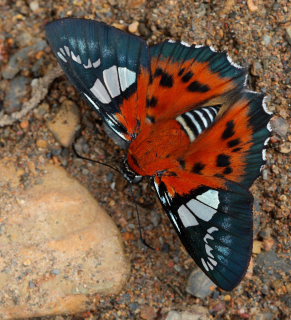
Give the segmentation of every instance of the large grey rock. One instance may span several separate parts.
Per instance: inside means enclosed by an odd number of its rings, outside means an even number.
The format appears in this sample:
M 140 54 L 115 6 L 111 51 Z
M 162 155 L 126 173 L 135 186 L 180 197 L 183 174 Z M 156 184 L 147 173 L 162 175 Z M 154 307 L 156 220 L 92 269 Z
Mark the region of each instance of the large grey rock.
M 16 170 L 12 162 L 1 160 L 0 165 L 0 183 L 2 191 L 0 195 L 0 241 L 1 245 L 0 266 L 0 310 L 1 320 L 24 318 L 70 313 L 75 313 L 87 310 L 94 306 L 94 295 L 99 294 L 113 294 L 119 292 L 128 277 L 129 266 L 124 254 L 120 234 L 109 216 L 99 206 L 89 192 L 74 179 L 68 176 L 64 169 L 50 165 L 43 168 L 44 175 L 35 177 L 35 183 L 25 189 L 21 185 L 22 169 Z

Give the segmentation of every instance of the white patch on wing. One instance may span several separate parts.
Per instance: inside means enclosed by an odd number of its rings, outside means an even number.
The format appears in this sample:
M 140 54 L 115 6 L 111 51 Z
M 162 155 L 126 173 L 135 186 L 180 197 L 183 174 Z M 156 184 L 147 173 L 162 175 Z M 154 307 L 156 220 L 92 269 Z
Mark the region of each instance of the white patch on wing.
M 175 43 L 177 41 L 170 39 L 167 41 L 170 43 Z
M 212 270 L 215 269 L 212 267 L 217 265 L 217 260 L 216 262 L 215 258 L 211 252 L 213 249 L 207 242 L 208 239 L 213 240 L 215 239 L 210 235 L 210 234 L 216 231 L 218 231 L 218 228 L 214 227 L 212 227 L 208 229 L 206 234 L 204 238 L 205 245 L 205 249 L 207 256 L 207 263 L 208 267 Z
M 195 137 L 192 131 L 189 127 L 185 121 L 182 117 L 183 116 L 178 116 L 176 119 L 181 125 L 183 128 L 187 133 L 191 142 L 193 142 L 195 139 Z
M 268 145 L 270 138 L 269 136 L 265 141 L 264 144 L 265 146 Z
M 72 59 L 73 60 L 79 64 L 81 64 L 82 63 L 79 55 L 75 56 L 76 55 L 72 52 L 74 51 L 71 51 L 71 55 Z
M 92 88 L 90 88 L 91 91 L 98 100 L 105 104 L 110 103 L 111 101 L 111 99 L 107 92 L 107 91 L 99 79 L 97 79 L 94 84 Z
M 203 239 L 206 244 L 207 242 L 207 240 L 214 240 L 214 239 L 211 235 L 207 233 L 204 237 Z
M 83 64 L 83 66 L 85 69 L 92 68 L 92 64 L 90 59 L 89 57 L 87 65 Z
M 95 68 L 100 67 L 98 66 L 102 63 L 101 62 L 100 58 L 94 62 L 93 63 L 93 67 Z
M 94 107 L 98 112 L 100 108 L 99 107 L 85 92 L 84 94 L 85 96 Z
M 214 231 L 218 231 L 219 229 L 216 227 L 212 227 L 210 228 L 206 231 L 210 234 L 214 232 Z
M 243 86 L 245 87 L 247 84 L 248 78 L 248 74 L 245 74 L 245 78 Z
M 212 248 L 207 244 L 205 244 L 205 248 L 206 252 L 209 257 L 214 258 L 213 254 L 210 252 L 214 249 Z
M 194 117 L 190 112 L 187 112 L 185 115 L 189 117 L 195 127 L 196 127 L 199 134 L 202 133 L 202 129 L 201 127 Z
M 213 264 L 211 265 L 215 266 L 217 265 L 217 261 L 209 257 L 208 260 Z
M 64 56 L 61 52 L 57 52 L 57 54 L 59 57 L 61 59 L 65 62 L 67 62 L 66 58 Z
M 209 189 L 209 190 L 202 194 L 197 196 L 196 198 L 200 201 L 204 203 L 213 208 L 217 209 L 220 202 L 219 203 L 218 191 L 211 189 Z
M 193 199 L 188 202 L 187 201 L 187 205 L 192 212 L 195 213 L 196 216 L 204 221 L 208 221 L 211 220 L 211 219 L 216 212 L 216 210 L 194 199 Z
M 181 44 L 187 47 L 191 47 L 192 46 L 188 43 L 184 41 L 181 41 Z
M 203 265 L 206 271 L 209 271 L 209 267 L 208 266 L 203 258 L 201 258 L 202 265 Z
M 124 91 L 133 84 L 136 80 L 136 73 L 130 70 L 125 67 L 118 67 L 118 71 L 120 82 L 122 92 L 123 91 Z
M 211 271 L 212 270 L 214 269 L 214 268 L 211 263 L 210 264 L 208 260 L 207 263 L 207 264 Z M 208 257 L 208 259 L 209 259 L 209 258 Z
M 243 67 L 239 65 L 234 62 L 233 61 L 229 55 L 227 53 L 227 59 L 231 65 L 239 69 L 242 69 Z
M 210 111 L 206 108 L 203 108 L 203 109 L 208 115 L 211 121 L 212 123 L 214 119 L 214 118 Z
M 262 158 L 265 162 L 266 160 L 266 149 L 263 149 L 262 152 Z
M 273 113 L 269 110 L 267 106 L 266 101 L 268 97 L 266 95 L 263 99 L 262 104 L 264 110 L 267 114 L 272 115 Z
M 188 210 L 186 206 L 182 205 L 178 210 L 178 213 L 181 220 L 185 228 L 198 225 L 198 221 L 197 220 L 192 213 Z
M 268 122 L 267 126 L 267 130 L 270 132 L 272 132 L 272 128 L 270 122 Z
M 193 111 L 200 117 L 206 129 L 208 126 L 208 125 L 207 121 L 202 113 L 203 112 L 201 112 L 197 110 Z
M 70 52 L 69 47 L 65 46 L 64 47 L 65 51 L 68 56 L 70 56 Z
M 61 48 L 59 49 L 63 56 L 64 55 L 65 57 L 66 54 L 63 48 Z
M 113 98 L 120 95 L 119 81 L 118 78 L 117 67 L 115 66 L 113 66 L 103 71 L 103 76 L 104 82 L 112 98 Z

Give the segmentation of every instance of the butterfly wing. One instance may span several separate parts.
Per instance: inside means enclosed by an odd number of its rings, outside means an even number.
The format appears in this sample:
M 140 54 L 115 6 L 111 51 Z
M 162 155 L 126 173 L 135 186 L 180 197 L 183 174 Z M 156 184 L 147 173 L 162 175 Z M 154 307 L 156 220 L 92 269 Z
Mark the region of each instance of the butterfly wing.
M 211 47 L 190 45 L 184 42 L 176 42 L 172 40 L 150 47 L 151 63 L 151 81 L 149 86 L 147 99 L 148 107 L 147 116 L 154 122 L 165 119 L 171 119 L 200 105 L 211 99 L 225 95 L 230 94 L 230 92 L 240 91 L 243 87 L 246 79 L 246 70 L 234 64 L 225 52 L 215 52 Z
M 241 281 L 248 267 L 252 249 L 252 195 L 238 185 L 230 182 L 226 183 L 228 190 L 222 189 L 215 189 L 208 185 L 197 185 L 186 195 L 181 196 L 177 194 L 172 198 L 166 184 L 156 179 L 155 183 L 156 189 L 163 206 L 171 220 L 183 244 L 196 263 L 214 283 L 224 290 L 231 290 Z
M 241 281 L 248 267 L 252 249 L 252 207 L 253 199 L 248 189 L 259 174 L 261 166 L 265 163 L 264 153 L 270 133 L 269 121 L 271 116 L 265 110 L 263 102 L 263 96 L 252 92 L 244 92 L 239 100 L 234 103 L 221 117 L 214 120 L 212 125 L 197 137 L 195 141 L 191 143 L 189 130 L 196 130 L 194 122 L 179 122 L 183 131 L 185 125 L 189 128 L 185 132 L 189 138 L 189 147 L 183 158 L 176 159 L 179 165 L 168 170 L 161 176 L 154 179 L 155 187 L 162 204 L 175 227 L 186 249 L 203 271 L 220 287 L 226 290 L 231 290 Z
M 66 18 L 49 23 L 46 27 L 46 33 L 51 47 L 64 71 L 70 80 L 79 90 L 87 100 L 101 115 L 109 128 L 126 143 L 131 141 L 139 131 L 142 122 L 145 118 L 146 96 L 146 91 L 149 79 L 149 54 L 147 44 L 140 38 L 129 34 L 100 22 L 82 19 Z

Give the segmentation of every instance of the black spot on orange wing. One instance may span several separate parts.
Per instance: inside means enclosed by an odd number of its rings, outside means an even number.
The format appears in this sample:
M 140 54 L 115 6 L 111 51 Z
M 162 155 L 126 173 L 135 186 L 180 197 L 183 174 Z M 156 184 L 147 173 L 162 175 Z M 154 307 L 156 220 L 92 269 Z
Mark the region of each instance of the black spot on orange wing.
M 151 123 L 155 123 L 156 121 L 155 117 L 149 116 L 147 116 L 147 118 Z
M 182 77 L 182 81 L 186 83 L 186 82 L 190 81 L 194 74 L 192 74 L 194 73 L 190 71 L 188 72 Z
M 198 162 L 196 163 L 195 163 L 192 169 L 192 172 L 197 174 L 201 174 L 201 171 L 205 168 L 205 164 L 201 163 L 202 162 Z
M 230 156 L 224 154 L 220 154 L 219 156 L 218 154 L 217 161 L 217 166 L 220 167 L 227 167 L 231 164 L 230 160 Z
M 233 120 L 227 122 L 225 130 L 223 131 L 222 138 L 223 139 L 225 140 L 232 137 L 235 133 L 234 129 L 235 125 Z
M 183 72 L 184 74 L 185 68 L 184 68 L 180 69 L 180 70 L 178 74 L 178 76 L 182 76 Z
M 154 74 L 154 78 L 161 77 L 160 81 L 160 85 L 164 87 L 169 87 L 169 88 L 173 87 L 174 83 L 173 76 L 163 70 L 162 68 L 157 68 Z
M 242 148 L 240 147 L 236 148 L 235 148 L 231 151 L 234 152 L 238 152 L 242 150 Z
M 185 169 L 186 165 L 186 163 L 184 159 L 179 159 L 179 163 L 182 168 Z
M 230 147 L 234 147 L 240 144 L 241 142 L 242 141 L 238 138 L 236 139 L 231 140 L 228 142 L 228 146 Z
M 158 101 L 158 99 L 154 96 L 153 96 L 149 99 L 147 99 L 147 105 L 150 107 L 155 107 L 157 105 Z
M 188 90 L 192 92 L 199 92 L 204 93 L 209 91 L 210 89 L 211 88 L 207 85 L 201 83 L 197 81 L 194 81 L 188 86 Z
M 233 171 L 231 167 L 226 167 L 223 172 L 225 174 L 231 174 Z
M 169 74 L 164 72 L 161 77 L 160 84 L 161 86 L 165 87 L 169 87 L 169 88 L 173 87 L 174 81 L 173 82 L 173 77 Z
M 161 76 L 164 72 L 163 69 L 159 68 L 157 68 L 154 74 L 154 78 L 155 77 Z

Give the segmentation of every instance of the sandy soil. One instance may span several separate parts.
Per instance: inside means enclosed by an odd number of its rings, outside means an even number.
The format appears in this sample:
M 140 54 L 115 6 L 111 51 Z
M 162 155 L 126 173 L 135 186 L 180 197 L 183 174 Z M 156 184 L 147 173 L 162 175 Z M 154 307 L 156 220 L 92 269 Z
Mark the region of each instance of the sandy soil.
M 230 293 L 216 290 L 205 299 L 196 298 L 185 292 L 187 278 L 195 266 L 183 248 L 161 207 L 148 181 L 132 187 L 138 205 L 145 238 L 156 250 L 152 251 L 140 245 L 134 203 L 129 186 L 123 178 L 107 168 L 87 162 L 76 161 L 71 149 L 61 147 L 48 130 L 46 122 L 53 117 L 64 99 L 69 98 L 79 105 L 82 116 L 82 127 L 77 137 L 77 142 L 87 156 L 118 166 L 122 159 L 122 151 L 106 136 L 99 116 L 86 105 L 63 75 L 52 83 L 40 106 L 11 125 L 0 128 L 0 157 L 14 157 L 24 169 L 28 162 L 48 161 L 60 164 L 88 188 L 112 217 L 122 233 L 125 242 L 126 252 L 131 262 L 132 269 L 130 280 L 119 295 L 97 298 L 96 310 L 81 315 L 52 317 L 47 319 L 161 319 L 166 312 L 173 309 L 182 310 L 194 304 L 198 304 L 207 308 L 214 319 L 291 319 L 290 244 L 291 118 L 290 102 L 291 94 L 291 3 L 286 0 L 242 1 L 238 0 L 216 1 L 171 0 L 159 1 L 126 0 L 90 1 L 81 0 L 63 1 L 48 1 L 0 0 L 1 19 L 0 24 L 0 108 L 7 114 L 17 111 L 30 97 L 31 92 L 30 81 L 45 75 L 56 62 L 48 46 L 43 45 L 45 23 L 57 18 L 71 16 L 98 19 L 125 29 L 134 22 L 139 22 L 136 34 L 140 34 L 152 44 L 168 38 L 183 40 L 191 43 L 211 45 L 220 50 L 227 50 L 235 62 L 250 67 L 249 87 L 253 90 L 266 92 L 269 98 L 269 109 L 276 114 L 273 123 L 274 131 L 267 157 L 267 165 L 263 173 L 252 188 L 255 199 L 255 232 L 256 248 L 249 273 L 240 286 Z M 29 176 L 23 174 L 23 185 L 29 184 Z M 39 148 L 40 141 L 46 141 L 46 148 Z M 28 52 L 21 50 L 30 46 L 37 46 Z M 17 53 L 19 58 L 11 62 L 11 58 Z M 7 71 L 8 60 L 11 68 Z

